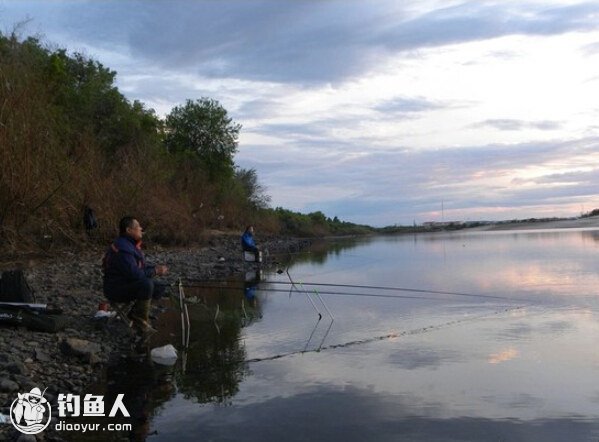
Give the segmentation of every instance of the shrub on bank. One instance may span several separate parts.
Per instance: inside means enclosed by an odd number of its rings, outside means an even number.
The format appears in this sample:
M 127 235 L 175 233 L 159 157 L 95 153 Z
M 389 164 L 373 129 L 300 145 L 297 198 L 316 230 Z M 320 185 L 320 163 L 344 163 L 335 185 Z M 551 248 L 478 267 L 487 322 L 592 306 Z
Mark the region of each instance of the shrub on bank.
M 269 199 L 254 170 L 239 169 L 233 161 L 241 125 L 235 123 L 217 101 L 207 98 L 187 101 L 162 119 L 140 102 L 127 100 L 115 85 L 116 73 L 84 55 L 46 47 L 36 38 L 18 39 L 16 35 L 0 34 L 0 158 L 0 247 L 16 249 L 39 247 L 46 249 L 58 245 L 78 246 L 89 239 L 104 243 L 114 235 L 117 222 L 124 215 L 133 214 L 141 219 L 150 239 L 165 244 L 186 244 L 198 241 L 205 229 L 240 230 L 248 223 L 256 224 L 264 233 L 307 236 L 364 233 L 369 228 L 326 218 L 320 211 L 305 215 L 281 209 L 268 209 Z M 85 207 L 94 208 L 99 227 L 88 238 L 84 231 L 82 218 Z

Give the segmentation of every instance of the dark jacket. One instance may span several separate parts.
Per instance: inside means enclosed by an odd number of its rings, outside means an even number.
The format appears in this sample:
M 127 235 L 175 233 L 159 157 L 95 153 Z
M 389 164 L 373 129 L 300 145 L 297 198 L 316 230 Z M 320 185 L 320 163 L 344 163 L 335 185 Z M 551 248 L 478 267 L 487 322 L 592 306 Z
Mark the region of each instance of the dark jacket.
M 241 242 L 243 250 L 246 250 L 253 251 L 257 250 L 255 242 L 252 234 L 248 231 L 245 231 L 241 238 Z
M 129 236 L 118 236 L 105 253 L 103 261 L 104 281 L 104 290 L 109 291 L 113 288 L 134 282 L 142 281 L 155 275 L 155 266 L 146 263 L 144 255 L 141 249 L 141 241 L 137 242 Z

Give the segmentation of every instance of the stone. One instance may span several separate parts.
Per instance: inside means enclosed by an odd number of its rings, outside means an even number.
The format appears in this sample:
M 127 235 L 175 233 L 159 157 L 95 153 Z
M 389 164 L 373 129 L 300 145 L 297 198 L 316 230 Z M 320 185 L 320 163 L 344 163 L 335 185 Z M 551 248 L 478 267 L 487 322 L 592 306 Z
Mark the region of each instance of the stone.
M 19 385 L 15 382 L 8 379 L 1 379 L 0 382 L 0 391 L 9 393 L 14 392 L 19 390 Z
M 35 359 L 41 362 L 50 362 L 52 359 L 49 355 L 42 350 L 41 350 L 37 348 L 35 350 Z
M 27 373 L 28 375 L 27 370 L 23 364 L 23 363 L 16 361 L 5 365 L 4 369 L 10 373 L 15 374 L 26 375 Z
M 97 344 L 86 340 L 75 338 L 68 338 L 61 342 L 61 349 L 66 355 L 79 357 L 89 363 L 95 363 L 97 360 L 97 354 L 102 348 Z

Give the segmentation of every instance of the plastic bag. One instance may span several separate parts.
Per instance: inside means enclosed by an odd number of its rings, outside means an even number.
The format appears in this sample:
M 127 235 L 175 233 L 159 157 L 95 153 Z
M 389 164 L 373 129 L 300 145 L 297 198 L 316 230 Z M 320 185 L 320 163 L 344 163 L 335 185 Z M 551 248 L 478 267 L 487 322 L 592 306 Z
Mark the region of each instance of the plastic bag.
M 162 347 L 158 347 L 151 350 L 151 357 L 152 361 L 158 364 L 163 365 L 175 365 L 177 358 L 177 352 L 174 346 L 169 344 Z

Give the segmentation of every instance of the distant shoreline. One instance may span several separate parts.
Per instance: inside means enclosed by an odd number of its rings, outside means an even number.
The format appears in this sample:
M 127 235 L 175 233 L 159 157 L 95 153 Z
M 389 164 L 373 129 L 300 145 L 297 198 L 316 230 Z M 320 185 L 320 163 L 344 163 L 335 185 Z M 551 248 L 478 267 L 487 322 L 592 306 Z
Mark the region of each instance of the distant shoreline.
M 568 219 L 548 221 L 528 222 L 513 222 L 498 224 L 493 224 L 463 229 L 467 231 L 492 231 L 515 230 L 528 230 L 551 229 L 585 228 L 599 228 L 599 216 L 575 219 Z

